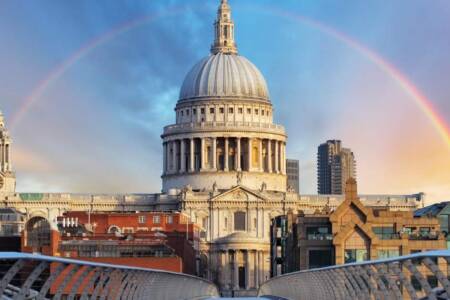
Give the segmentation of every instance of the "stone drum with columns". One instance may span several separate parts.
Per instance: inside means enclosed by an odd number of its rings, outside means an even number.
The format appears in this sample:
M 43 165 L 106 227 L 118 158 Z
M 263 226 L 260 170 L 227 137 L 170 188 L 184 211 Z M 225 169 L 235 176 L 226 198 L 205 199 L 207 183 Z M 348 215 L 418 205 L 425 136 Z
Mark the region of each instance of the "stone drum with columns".
M 176 107 L 176 124 L 165 127 L 162 135 L 164 152 L 163 192 L 189 185 L 194 190 L 209 190 L 215 183 L 220 188 L 230 188 L 236 184 L 236 177 L 240 176 L 243 184 L 250 188 L 259 189 L 263 181 L 269 191 L 286 191 L 286 178 L 285 153 L 286 135 L 283 127 L 273 123 L 273 110 L 265 80 L 259 70 L 246 58 L 237 54 L 237 47 L 234 38 L 234 24 L 231 18 L 231 11 L 227 1 L 222 1 L 219 8 L 215 28 L 215 40 L 211 48 L 211 55 L 203 59 L 192 68 L 185 78 Z

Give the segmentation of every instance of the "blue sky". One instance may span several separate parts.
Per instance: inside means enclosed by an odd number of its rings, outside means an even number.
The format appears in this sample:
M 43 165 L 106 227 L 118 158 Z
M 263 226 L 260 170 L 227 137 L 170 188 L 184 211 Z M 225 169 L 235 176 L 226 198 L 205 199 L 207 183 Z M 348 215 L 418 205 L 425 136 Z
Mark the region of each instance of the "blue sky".
M 0 107 L 8 121 L 14 118 L 28 96 L 52 71 L 93 40 L 129 22 L 147 16 L 155 16 L 152 20 L 121 33 L 90 50 L 49 85 L 11 129 L 14 142 L 14 158 L 19 191 L 120 192 L 159 192 L 161 185 L 160 181 L 162 148 L 159 136 L 163 126 L 174 122 L 174 108 L 184 76 L 197 61 L 209 53 L 218 1 L 183 0 L 107 1 L 67 1 L 47 0 L 39 1 L 1 0 L 0 6 Z M 308 17 L 343 33 L 376 52 L 394 65 L 429 98 L 444 120 L 450 124 L 450 23 L 450 2 L 445 0 L 359 1 L 230 0 L 236 25 L 236 36 L 240 54 L 250 59 L 266 76 L 275 110 L 275 121 L 286 126 L 289 137 L 287 156 L 301 160 L 301 193 L 316 193 L 315 159 L 317 146 L 326 139 L 339 138 L 356 153 L 360 192 L 367 193 L 400 193 L 427 192 L 431 201 L 450 200 L 450 151 L 424 114 L 393 78 L 355 49 L 313 26 L 283 17 L 282 12 Z

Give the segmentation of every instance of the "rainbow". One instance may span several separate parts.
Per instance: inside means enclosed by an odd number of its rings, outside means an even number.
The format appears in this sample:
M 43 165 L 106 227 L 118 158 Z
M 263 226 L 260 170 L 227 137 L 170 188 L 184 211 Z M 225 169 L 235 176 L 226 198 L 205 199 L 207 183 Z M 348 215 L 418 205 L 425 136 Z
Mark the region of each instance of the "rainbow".
M 258 9 L 270 14 L 274 14 L 294 21 L 303 23 L 341 42 L 361 54 L 375 64 L 384 72 L 390 76 L 410 97 L 418 107 L 427 117 L 437 132 L 450 150 L 450 127 L 435 109 L 431 101 L 397 68 L 379 54 L 347 35 L 325 24 L 301 15 L 279 9 L 275 7 L 259 6 L 253 6 L 252 11 Z M 163 13 L 144 16 L 123 23 L 111 30 L 91 40 L 83 46 L 49 73 L 32 91 L 25 99 L 23 103 L 18 110 L 13 116 L 11 122 L 12 128 L 16 126 L 31 107 L 42 95 L 48 87 L 64 74 L 69 68 L 88 54 L 97 47 L 130 30 L 169 15 L 176 15 L 186 11 L 188 7 L 173 7 Z M 205 9 L 205 6 L 196 6 L 195 9 Z
M 52 83 L 56 82 L 68 69 L 98 47 L 104 44 L 122 34 L 137 27 L 150 23 L 164 17 L 171 15 L 176 15 L 187 10 L 187 8 L 176 6 L 162 13 L 147 15 L 124 22 L 105 33 L 89 41 L 61 63 L 54 68 L 45 78 L 41 80 L 31 92 L 24 100 L 22 104 L 17 111 L 11 118 L 11 130 L 14 130 L 15 127 L 29 110 L 32 106 L 43 94 Z M 205 7 L 199 7 L 200 10 Z
M 440 115 L 433 106 L 432 101 L 427 98 L 403 73 L 387 60 L 377 53 L 349 36 L 325 24 L 304 16 L 296 14 L 286 11 L 271 7 L 270 10 L 263 10 L 270 13 L 296 21 L 299 21 L 332 37 L 360 53 L 371 61 L 392 78 L 414 101 L 419 108 L 427 117 L 448 148 L 450 149 L 450 127 Z

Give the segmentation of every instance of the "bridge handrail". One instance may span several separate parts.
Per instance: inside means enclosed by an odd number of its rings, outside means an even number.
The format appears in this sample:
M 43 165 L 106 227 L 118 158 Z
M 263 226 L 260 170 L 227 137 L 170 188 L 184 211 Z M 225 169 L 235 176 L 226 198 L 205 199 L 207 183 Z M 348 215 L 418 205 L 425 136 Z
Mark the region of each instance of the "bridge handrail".
M 94 278 L 90 289 L 92 293 L 98 289 L 116 299 L 173 299 L 198 299 L 212 297 L 217 297 L 219 293 L 216 285 L 205 279 L 191 275 L 168 271 L 139 267 L 127 266 L 49 256 L 38 254 L 11 252 L 0 252 L 0 261 L 11 261 L 11 267 L 0 275 L 0 298 L 5 294 L 7 287 L 11 287 L 11 283 L 15 277 L 22 285 L 19 289 L 27 289 L 23 293 L 35 292 L 31 288 L 31 283 L 37 280 L 44 270 L 35 270 L 44 265 L 55 274 L 53 279 L 51 274 L 47 280 L 51 281 L 44 292 L 44 297 L 52 285 L 56 284 L 56 278 L 63 282 L 63 288 L 58 287 L 60 293 L 66 293 L 67 288 L 71 290 L 69 299 L 81 293 L 81 283 L 69 277 L 80 277 L 89 278 L 94 276 L 94 270 L 106 278 L 102 283 L 102 287 L 96 288 Z M 23 281 L 23 275 L 17 279 L 17 273 L 26 271 L 25 265 L 30 262 L 37 262 L 26 275 L 27 280 Z M 131 296 L 121 291 L 116 290 L 118 285 L 140 292 Z M 59 265 L 62 269 L 58 271 L 50 265 Z M 136 281 L 145 282 L 151 282 L 144 285 L 137 285 Z M 188 290 L 180 290 L 180 285 L 184 287 Z M 112 272 L 117 275 L 113 279 Z M 114 280 L 115 284 L 107 284 Z M 73 274 L 69 275 L 74 269 Z M 28 286 L 27 281 L 31 282 Z
M 450 250 L 436 250 L 434 251 L 422 252 L 391 258 L 360 262 L 350 263 L 300 271 L 279 275 L 268 280 L 261 285 L 258 292 L 258 296 L 271 296 L 280 297 L 284 299 L 320 299 L 324 298 L 333 299 L 344 299 L 351 298 L 358 294 L 358 291 L 338 291 L 335 289 L 344 287 L 348 288 L 356 286 L 361 287 L 360 294 L 363 289 L 365 294 L 358 295 L 361 296 L 370 299 L 369 293 L 377 298 L 378 294 L 382 294 L 381 287 L 384 283 L 374 282 L 381 278 L 387 281 L 397 278 L 395 282 L 399 282 L 403 285 L 412 286 L 404 280 L 414 277 L 421 286 L 421 290 L 425 293 L 428 299 L 437 299 L 430 294 L 439 292 L 444 293 L 450 298 L 450 287 L 449 274 L 447 274 L 439 268 L 440 263 L 435 264 L 431 259 L 436 259 L 443 258 L 448 266 L 450 259 Z M 422 273 L 421 269 L 426 269 L 427 273 L 437 277 L 440 288 L 433 289 L 430 284 L 424 281 L 425 276 Z M 306 298 L 303 292 L 299 289 L 297 294 L 289 292 L 290 286 L 294 281 L 308 291 Z M 413 299 L 418 299 L 420 293 L 409 289 L 401 291 L 397 296 L 406 292 Z M 314 291 L 306 285 L 306 281 L 311 287 L 321 279 L 321 283 L 324 288 Z M 383 297 L 402 299 L 394 296 L 389 291 L 388 296 L 385 292 Z M 335 287 L 327 287 L 327 283 L 334 283 Z M 393 274 L 390 268 L 397 269 Z M 414 261 L 419 266 L 412 266 Z M 327 295 L 322 298 L 321 295 Z M 355 274 L 355 269 L 358 274 Z

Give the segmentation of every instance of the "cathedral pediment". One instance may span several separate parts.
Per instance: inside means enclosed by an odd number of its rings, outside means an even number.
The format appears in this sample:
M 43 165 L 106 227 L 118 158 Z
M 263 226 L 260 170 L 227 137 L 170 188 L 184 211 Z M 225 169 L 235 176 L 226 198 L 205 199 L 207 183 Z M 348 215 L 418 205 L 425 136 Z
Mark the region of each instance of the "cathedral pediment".
M 237 186 L 228 190 L 220 192 L 219 194 L 213 196 L 210 201 L 215 202 L 228 202 L 232 201 L 253 202 L 266 202 L 268 199 L 259 192 L 247 188 L 243 186 Z

